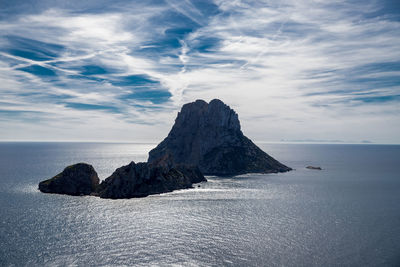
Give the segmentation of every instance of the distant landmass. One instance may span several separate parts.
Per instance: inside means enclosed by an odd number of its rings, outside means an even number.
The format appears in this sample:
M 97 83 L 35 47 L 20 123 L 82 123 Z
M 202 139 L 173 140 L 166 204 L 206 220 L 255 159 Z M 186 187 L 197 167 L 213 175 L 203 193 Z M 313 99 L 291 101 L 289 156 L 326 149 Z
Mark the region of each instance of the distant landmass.
M 46 193 L 55 193 L 73 195 L 92 195 L 104 198 L 111 198 L 115 199 L 122 198 L 143 197 L 153 194 L 158 194 L 192 187 L 194 183 L 207 181 L 204 175 L 235 175 L 247 173 L 273 173 L 290 171 L 291 169 L 273 158 L 263 151 L 242 133 L 238 116 L 235 111 L 218 99 L 214 99 L 209 103 L 199 100 L 184 105 L 179 113 L 169 134 L 157 147 L 150 151 L 148 162 L 144 163 L 136 163 L 132 162 L 128 165 L 120 167 L 109 177 L 99 184 L 97 174 L 91 165 L 84 163 L 80 163 L 66 167 L 61 173 L 52 178 L 39 183 L 39 191 Z
M 357 143 L 365 144 L 373 144 L 374 142 L 367 140 L 356 141 L 352 141 L 346 140 L 348 141 L 343 140 L 339 140 L 335 139 L 334 140 L 324 139 L 294 139 L 296 140 L 288 139 L 281 139 L 280 142 L 300 143 L 335 143 L 354 144 L 359 144 Z

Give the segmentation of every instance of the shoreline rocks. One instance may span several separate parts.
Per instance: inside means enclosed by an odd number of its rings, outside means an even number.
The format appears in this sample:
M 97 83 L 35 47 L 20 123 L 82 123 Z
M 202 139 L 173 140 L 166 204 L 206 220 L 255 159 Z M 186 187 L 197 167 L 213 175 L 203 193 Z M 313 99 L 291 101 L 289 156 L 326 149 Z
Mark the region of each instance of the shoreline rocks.
M 51 178 L 39 183 L 39 190 L 44 193 L 50 193 L 63 194 L 75 196 L 81 196 L 88 195 L 114 199 L 141 197 L 145 197 L 149 195 L 165 193 L 180 189 L 194 188 L 192 184 L 207 181 L 207 180 L 196 166 L 178 165 L 173 167 L 161 166 L 145 163 L 136 163 L 132 162 L 130 164 L 121 167 L 115 170 L 114 173 L 99 184 L 99 179 L 95 170 L 91 165 L 84 163 L 79 163 L 66 167 L 62 172 Z
M 198 183 L 206 180 L 197 167 L 191 166 L 185 166 L 181 165 L 172 167 L 158 166 L 146 163 L 137 163 L 131 162 L 130 164 L 118 168 L 111 176 L 107 178 L 98 186 L 97 193 L 101 198 L 110 198 L 114 199 L 140 197 L 144 197 L 149 195 L 169 192 L 180 189 L 193 188 L 193 183 Z

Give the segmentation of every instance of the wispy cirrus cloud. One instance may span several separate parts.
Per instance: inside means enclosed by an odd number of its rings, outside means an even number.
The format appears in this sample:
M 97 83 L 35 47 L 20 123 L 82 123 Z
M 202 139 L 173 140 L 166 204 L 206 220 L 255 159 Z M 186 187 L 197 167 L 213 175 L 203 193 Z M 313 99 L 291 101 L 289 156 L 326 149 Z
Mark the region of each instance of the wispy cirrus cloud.
M 265 132 L 277 139 L 284 137 L 290 139 L 292 135 L 313 136 L 322 139 L 327 136 L 360 140 L 361 136 L 372 138 L 379 136 L 394 140 L 399 132 L 399 127 L 390 125 L 389 121 L 398 121 L 399 107 L 398 99 L 400 80 L 398 74 L 400 36 L 398 35 L 400 23 L 392 17 L 379 13 L 381 3 L 368 3 L 360 9 L 360 3 L 353 4 L 343 1 L 334 5 L 323 1 L 285 1 L 264 3 L 254 6 L 252 2 L 239 1 L 235 2 L 221 1 L 218 5 L 224 10 L 210 24 L 193 34 L 192 38 L 212 36 L 219 38 L 218 45 L 209 52 L 194 51 L 191 63 L 195 66 L 200 62 L 203 67 L 196 68 L 184 78 L 192 82 L 186 91 L 188 100 L 199 94 L 206 98 L 215 95 L 215 91 L 224 98 L 235 104 L 243 117 L 245 126 L 257 136 L 261 136 Z M 202 81 L 213 81 L 208 84 Z
M 38 9 L 20 12 L 11 5 L 6 8 L 10 15 L 0 21 L 0 123 L 4 129 L 1 139 L 126 140 L 160 140 L 167 132 L 180 105 L 198 98 L 207 99 L 220 98 L 236 109 L 241 117 L 244 130 L 257 140 L 302 139 L 341 139 L 353 141 L 368 139 L 379 142 L 399 142 L 400 60 L 400 25 L 398 13 L 390 9 L 391 2 L 366 1 L 337 1 L 333 3 L 325 1 L 167 1 L 142 3 L 119 1 L 106 9 L 96 2 L 56 5 L 43 1 Z

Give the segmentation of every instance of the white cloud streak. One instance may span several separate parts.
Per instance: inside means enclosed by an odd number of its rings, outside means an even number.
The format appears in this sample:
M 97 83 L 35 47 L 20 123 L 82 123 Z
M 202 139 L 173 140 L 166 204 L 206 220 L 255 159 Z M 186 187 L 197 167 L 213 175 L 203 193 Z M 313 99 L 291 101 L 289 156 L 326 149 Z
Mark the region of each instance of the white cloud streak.
M 399 102 L 381 103 L 376 102 L 362 103 L 354 99 L 355 94 L 353 90 L 357 88 L 374 98 L 383 92 L 387 95 L 399 95 L 399 86 L 377 88 L 377 92 L 369 90 L 367 83 L 355 84 L 342 74 L 353 69 L 380 62 L 398 62 L 400 58 L 400 23 L 382 18 L 364 18 L 362 12 L 368 13 L 378 9 L 373 5 L 366 5 L 360 13 L 358 5 L 351 5 L 345 2 L 335 8 L 323 2 L 309 1 L 285 1 L 278 4 L 268 1 L 265 8 L 254 8 L 239 1 L 218 1 L 219 6 L 226 12 L 234 14 L 230 16 L 219 15 L 207 26 L 192 35 L 194 39 L 200 36 L 215 36 L 223 40 L 221 45 L 211 54 L 204 55 L 206 60 L 245 61 L 240 67 L 228 64 L 212 66 L 202 62 L 204 67 L 185 73 L 181 80 L 190 82 L 185 93 L 184 102 L 200 97 L 208 99 L 219 97 L 236 107 L 243 120 L 244 129 L 258 140 L 300 139 L 295 137 L 300 136 L 318 139 L 339 139 L 351 141 L 369 139 L 379 142 L 398 142 L 399 126 L 389 125 L 383 121 L 390 120 L 399 122 Z M 196 60 L 203 57 L 201 53 L 187 60 L 196 66 Z M 383 76 L 378 69 L 369 78 Z M 366 74 L 350 78 L 364 78 Z M 312 97 L 311 93 L 321 94 Z M 360 127 L 354 128 L 355 123 Z

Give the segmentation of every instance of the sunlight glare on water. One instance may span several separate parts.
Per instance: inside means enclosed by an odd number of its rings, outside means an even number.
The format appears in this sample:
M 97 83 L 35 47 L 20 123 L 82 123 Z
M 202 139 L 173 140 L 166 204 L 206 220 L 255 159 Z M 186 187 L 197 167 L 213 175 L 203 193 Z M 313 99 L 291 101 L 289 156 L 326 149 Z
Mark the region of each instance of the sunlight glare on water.
M 40 193 L 37 189 L 38 182 L 59 173 L 65 166 L 78 162 L 86 162 L 93 165 L 102 180 L 110 175 L 115 169 L 132 161 L 145 161 L 152 144 L 2 143 L 0 153 L 0 182 L 1 228 L 0 265 L 39 265 L 174 265 L 219 266 L 223 265 L 316 266 L 348 265 L 393 266 L 399 263 L 400 240 L 399 177 L 400 146 L 299 145 L 265 144 L 262 148 L 281 161 L 295 169 L 291 172 L 282 174 L 250 174 L 233 177 L 207 177 L 208 182 L 201 183 L 199 187 L 136 199 L 111 200 L 88 196 L 80 197 Z M 303 168 L 310 164 L 322 166 L 324 171 L 314 171 Z

